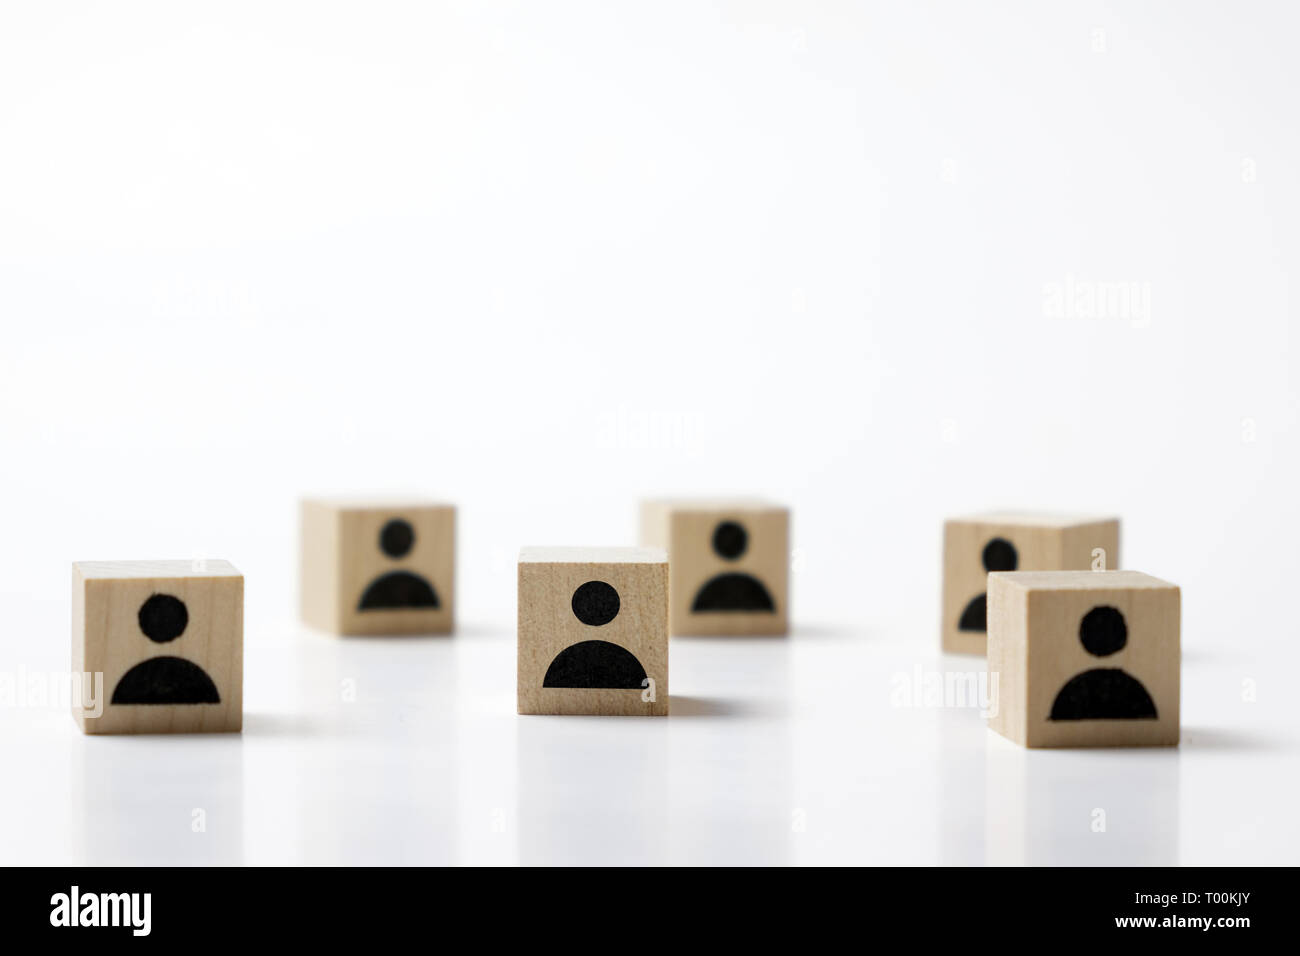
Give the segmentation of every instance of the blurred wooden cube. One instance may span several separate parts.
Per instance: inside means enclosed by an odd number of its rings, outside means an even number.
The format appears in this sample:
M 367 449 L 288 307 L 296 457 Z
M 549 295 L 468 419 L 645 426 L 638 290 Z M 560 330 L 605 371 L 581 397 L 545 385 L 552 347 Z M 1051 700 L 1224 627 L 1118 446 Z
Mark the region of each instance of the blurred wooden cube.
M 348 635 L 446 634 L 453 630 L 454 618 L 455 510 L 452 505 L 412 499 L 337 499 L 307 499 L 301 502 L 301 554 L 300 603 L 302 620 L 322 630 Z
M 985 654 L 987 645 L 987 574 L 995 571 L 1070 570 L 1113 570 L 1119 567 L 1119 519 L 1020 513 L 995 513 L 948 520 L 944 530 L 942 647 L 945 652 Z
M 689 500 L 652 500 L 641 503 L 640 543 L 668 550 L 671 581 L 670 629 L 673 634 L 716 635 L 781 635 L 789 630 L 790 511 L 787 507 L 751 499 L 697 499 Z

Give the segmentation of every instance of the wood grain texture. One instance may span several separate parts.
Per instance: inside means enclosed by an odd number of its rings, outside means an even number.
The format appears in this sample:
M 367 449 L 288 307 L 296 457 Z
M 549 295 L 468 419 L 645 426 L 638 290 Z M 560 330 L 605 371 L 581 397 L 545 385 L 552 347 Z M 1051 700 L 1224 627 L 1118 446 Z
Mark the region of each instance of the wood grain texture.
M 658 548 L 526 548 L 521 551 L 518 569 L 517 691 L 519 714 L 667 715 L 669 711 L 668 656 L 668 610 L 669 588 L 667 553 Z M 555 659 L 568 648 L 586 641 L 608 642 L 631 652 L 654 684 L 654 700 L 645 700 L 649 688 L 544 687 L 544 678 Z M 575 616 L 572 603 L 577 588 L 594 580 L 612 585 L 619 597 L 618 615 L 598 627 L 584 623 Z
M 72 666 L 75 674 L 103 673 L 102 713 L 97 717 L 74 702 L 73 717 L 86 734 L 238 732 L 242 726 L 243 627 L 243 576 L 226 561 L 182 561 L 80 562 L 72 565 Z M 124 675 L 137 665 L 159 657 L 176 657 L 198 666 L 211 680 L 220 696 L 218 703 L 158 704 L 113 704 L 112 697 Z M 170 595 L 184 604 L 188 617 L 180 636 L 162 643 L 150 639 L 141 631 L 140 608 L 154 595 Z
M 1093 563 L 1093 548 L 1104 548 L 1106 569 L 1119 568 L 1119 519 L 1083 516 L 1001 512 L 950 519 L 944 525 L 941 642 L 943 651 L 953 653 L 986 654 L 988 633 L 962 630 L 958 624 L 971 601 L 987 591 L 987 572 L 983 563 L 984 548 L 992 539 L 1001 538 L 1011 543 L 1017 554 L 1016 571 L 1051 570 L 1090 570 Z
M 642 501 L 640 515 L 640 543 L 664 548 L 669 554 L 671 586 L 670 633 L 692 635 L 784 635 L 789 629 L 790 509 L 758 499 L 729 499 L 663 499 Z M 750 577 L 771 597 L 773 610 L 693 610 L 697 597 L 717 576 L 740 574 Z M 713 546 L 714 532 L 722 522 L 734 522 L 746 530 L 747 546 L 737 558 L 722 557 Z
M 988 727 L 1026 747 L 1161 746 L 1178 744 L 1180 720 L 1180 591 L 1176 585 L 1134 571 L 990 573 L 988 671 L 997 675 L 998 699 L 996 712 L 989 717 Z M 1117 669 L 1137 680 L 1154 702 L 1156 718 L 1057 720 L 1050 719 L 1057 696 L 1071 679 L 1096 668 Z M 1080 638 L 1081 622 L 1091 609 L 1108 606 L 1121 612 L 1127 629 L 1127 641 L 1121 650 L 1102 655 L 1088 652 Z
M 454 629 L 455 583 L 455 509 L 452 505 L 417 499 L 315 498 L 300 502 L 300 608 L 302 619 L 311 626 L 337 634 L 352 635 L 446 634 Z M 415 575 L 434 589 L 439 607 L 361 608 L 362 597 L 376 580 L 395 573 Z M 384 526 L 396 519 L 408 523 L 415 535 L 409 552 L 394 558 L 379 546 Z

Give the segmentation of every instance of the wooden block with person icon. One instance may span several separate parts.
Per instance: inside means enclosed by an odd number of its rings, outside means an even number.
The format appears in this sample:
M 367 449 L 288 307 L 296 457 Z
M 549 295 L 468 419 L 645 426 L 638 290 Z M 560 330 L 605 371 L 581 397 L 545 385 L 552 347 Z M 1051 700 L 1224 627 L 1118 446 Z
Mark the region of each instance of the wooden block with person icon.
M 517 697 L 519 714 L 660 715 L 668 714 L 668 558 L 661 548 L 530 547 L 520 550 L 518 569 Z
M 941 644 L 945 652 L 985 654 L 987 642 L 987 575 L 992 572 L 1051 570 L 1102 570 L 1119 568 L 1119 519 L 1029 513 L 1001 512 L 947 520 L 944 528 Z
M 989 575 L 988 670 L 991 688 L 996 678 L 996 699 L 988 720 L 991 729 L 1026 747 L 1159 746 L 1178 744 L 1180 721 L 1180 589 L 1175 585 L 1135 571 L 993 573 Z
M 83 681 L 81 700 L 73 700 L 73 716 L 86 734 L 237 732 L 242 728 L 243 577 L 229 562 L 213 560 L 77 562 L 72 567 L 72 672 Z
M 302 620 L 315 627 L 340 635 L 443 634 L 452 632 L 454 620 L 455 506 L 419 499 L 369 499 L 331 498 L 302 500 L 300 521 L 301 539 L 300 603 Z
M 643 545 L 661 547 L 668 551 L 671 567 L 671 633 L 690 635 L 784 635 L 789 628 L 790 511 L 786 507 L 755 499 L 648 500 L 641 504 L 640 539 Z

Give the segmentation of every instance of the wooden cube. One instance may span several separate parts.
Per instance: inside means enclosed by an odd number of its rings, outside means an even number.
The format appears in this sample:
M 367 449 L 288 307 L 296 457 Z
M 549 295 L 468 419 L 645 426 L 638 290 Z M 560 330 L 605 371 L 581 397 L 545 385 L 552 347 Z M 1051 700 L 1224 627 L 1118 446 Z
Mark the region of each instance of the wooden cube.
M 519 714 L 667 715 L 669 708 L 668 669 L 668 560 L 665 551 L 655 548 L 547 548 L 523 548 L 518 563 L 518 710 Z
M 997 682 L 996 710 L 987 720 L 992 729 L 1026 747 L 1072 747 L 1177 745 L 1179 738 L 1180 676 L 1180 592 L 1177 586 L 1135 571 L 998 572 L 989 575 L 988 672 L 992 697 L 994 674 Z
M 242 725 L 243 577 L 228 561 L 148 561 L 79 562 L 72 565 L 72 671 L 93 687 L 92 675 L 102 674 L 102 698 L 92 702 L 93 692 L 73 702 L 73 716 L 86 734 L 239 732 Z
M 301 502 L 301 558 L 300 599 L 302 620 L 319 629 L 346 635 L 443 634 L 452 632 L 454 620 L 455 507 L 450 505 L 417 500 L 340 499 L 308 499 Z
M 987 645 L 987 576 L 989 572 L 1052 570 L 1113 570 L 1119 567 L 1119 519 L 1014 513 L 997 513 L 952 519 L 945 523 L 944 537 L 942 649 L 947 652 L 985 654 Z
M 670 629 L 673 634 L 716 635 L 760 635 L 785 634 L 788 629 L 790 544 L 789 539 L 790 510 L 764 501 L 735 499 L 731 500 L 654 500 L 641 503 L 640 540 L 643 545 L 666 548 L 670 559 L 671 595 Z

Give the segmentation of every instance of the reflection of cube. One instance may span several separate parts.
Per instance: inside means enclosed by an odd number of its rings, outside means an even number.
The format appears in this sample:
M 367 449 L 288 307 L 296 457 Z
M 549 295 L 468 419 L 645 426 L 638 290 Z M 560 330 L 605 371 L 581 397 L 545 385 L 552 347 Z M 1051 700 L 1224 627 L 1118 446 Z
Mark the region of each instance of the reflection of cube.
M 662 500 L 641 503 L 641 544 L 666 548 L 671 564 L 671 631 L 675 634 L 722 635 L 783 634 L 788 631 L 789 509 L 760 501 L 737 499 L 733 500 Z
M 306 623 L 339 634 L 391 634 L 450 633 L 453 625 L 455 538 L 455 508 L 450 505 L 410 500 L 380 501 L 372 500 L 332 499 L 301 502 L 301 614 Z
M 86 734 L 240 731 L 242 724 L 243 576 L 227 561 L 169 561 L 77 562 L 72 570 L 72 671 L 84 685 L 79 699 L 73 701 L 73 716 Z M 102 675 L 101 693 L 96 693 L 96 675 Z
M 518 713 L 526 714 L 666 715 L 668 711 L 668 562 L 666 552 L 656 548 L 525 548 L 520 552 L 518 572 Z
M 945 523 L 944 543 L 942 649 L 948 652 L 985 654 L 987 643 L 987 573 L 997 571 L 1073 570 L 1103 570 L 1119 568 L 1119 519 L 1007 513 L 997 513 L 949 520 Z
M 1067 747 L 1177 745 L 1179 738 L 1180 676 L 1180 594 L 1178 586 L 1132 571 L 992 573 L 989 577 L 988 674 L 991 683 L 997 674 L 996 708 L 990 707 L 989 727 L 1026 747 Z

